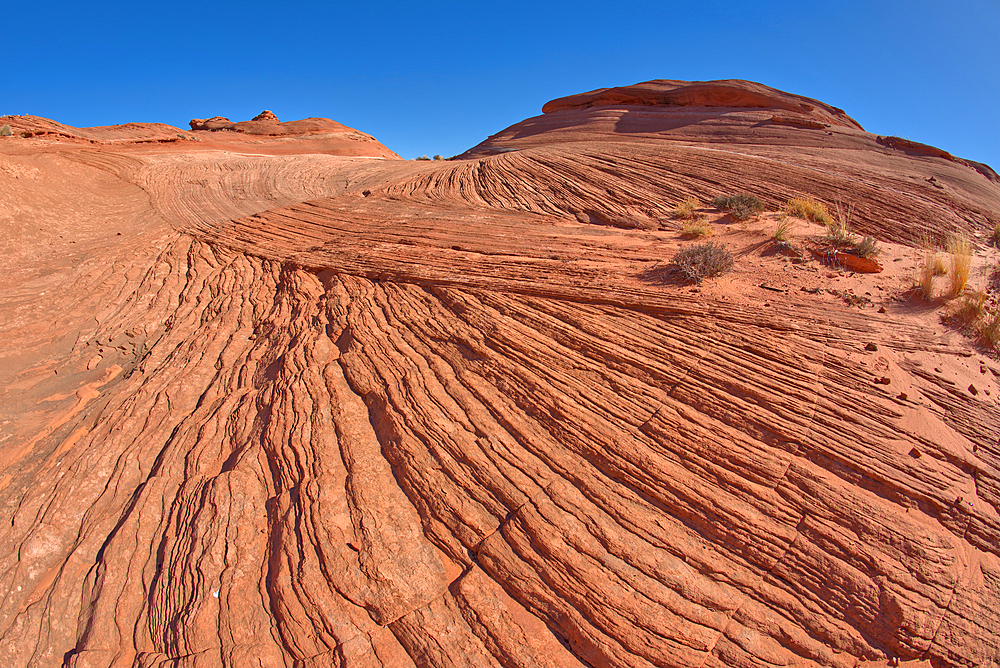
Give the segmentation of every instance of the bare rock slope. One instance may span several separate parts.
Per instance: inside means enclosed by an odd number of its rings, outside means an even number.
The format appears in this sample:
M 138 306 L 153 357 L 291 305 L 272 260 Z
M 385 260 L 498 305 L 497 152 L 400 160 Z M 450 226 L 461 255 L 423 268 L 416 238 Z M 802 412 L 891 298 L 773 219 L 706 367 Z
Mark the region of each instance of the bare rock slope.
M 0 509 L 0 663 L 9 666 L 856 666 L 862 661 L 925 660 L 935 667 L 1000 663 L 1000 419 L 997 361 L 940 321 L 934 308 L 903 299 L 908 242 L 960 232 L 980 236 L 1000 220 L 1000 183 L 989 168 L 870 136 L 840 110 L 748 82 L 671 82 L 574 95 L 448 162 L 404 162 L 375 141 L 306 134 L 192 131 L 202 141 L 121 142 L 96 130 L 0 139 Z M 794 264 L 769 252 L 768 232 L 719 218 L 712 227 L 737 257 L 734 273 L 694 290 L 661 271 L 682 241 L 669 214 L 681 197 L 753 192 L 773 206 L 797 194 L 854 203 L 857 228 L 884 243 L 886 271 L 870 283 L 811 261 Z M 816 286 L 868 289 L 873 307 L 859 309 Z

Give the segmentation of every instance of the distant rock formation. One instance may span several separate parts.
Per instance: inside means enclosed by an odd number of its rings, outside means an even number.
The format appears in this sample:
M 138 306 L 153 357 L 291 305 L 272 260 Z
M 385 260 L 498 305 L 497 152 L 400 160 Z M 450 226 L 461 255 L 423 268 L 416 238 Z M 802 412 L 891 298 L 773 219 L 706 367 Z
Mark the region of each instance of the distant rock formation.
M 272 111 L 265 110 L 249 121 L 234 122 L 225 117 L 217 116 L 207 119 L 191 119 L 190 126 L 192 131 L 210 131 L 214 132 L 225 131 L 236 132 L 254 135 L 278 136 L 285 135 L 304 135 L 343 132 L 349 129 L 345 126 L 329 119 L 319 118 L 312 118 L 282 123 Z
M 259 114 L 252 119 L 254 121 L 266 121 L 270 122 L 279 123 L 280 122 L 278 118 L 272 111 L 268 110 L 264 110 Z
M 755 108 L 779 110 L 811 117 L 817 121 L 860 130 L 864 129 L 842 110 L 813 99 L 788 93 L 753 82 L 741 80 L 727 80 L 703 82 L 690 82 L 674 80 L 655 80 L 630 86 L 602 89 L 552 100 L 543 106 L 543 113 L 589 108 L 597 106 L 668 106 L 691 107 L 721 107 L 735 109 Z

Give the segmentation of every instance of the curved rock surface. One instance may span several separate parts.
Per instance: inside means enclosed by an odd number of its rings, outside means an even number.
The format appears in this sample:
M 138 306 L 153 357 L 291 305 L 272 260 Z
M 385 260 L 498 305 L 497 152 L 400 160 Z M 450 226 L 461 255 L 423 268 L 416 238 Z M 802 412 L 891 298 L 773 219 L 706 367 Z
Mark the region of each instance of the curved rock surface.
M 0 489 L 0 663 L 11 666 L 849 666 L 897 659 L 940 666 L 978 666 L 1000 661 L 1000 367 L 935 313 L 902 297 L 913 263 L 905 242 L 920 234 L 982 233 L 1000 219 L 1000 184 L 965 162 L 883 146 L 854 126 L 827 131 L 768 121 L 775 109 L 652 107 L 598 106 L 555 110 L 498 134 L 456 162 L 412 162 L 323 154 L 324 140 L 224 134 L 228 143 L 85 144 L 66 138 L 0 139 Z M 733 273 L 697 288 L 677 284 L 663 268 L 683 241 L 668 213 L 681 198 L 745 190 L 776 202 L 801 193 L 855 204 L 857 228 L 883 241 L 885 272 L 861 277 L 771 253 L 767 218 L 743 226 L 718 215 L 710 224 L 737 259 Z M 885 312 L 845 304 L 847 291 L 866 292 Z

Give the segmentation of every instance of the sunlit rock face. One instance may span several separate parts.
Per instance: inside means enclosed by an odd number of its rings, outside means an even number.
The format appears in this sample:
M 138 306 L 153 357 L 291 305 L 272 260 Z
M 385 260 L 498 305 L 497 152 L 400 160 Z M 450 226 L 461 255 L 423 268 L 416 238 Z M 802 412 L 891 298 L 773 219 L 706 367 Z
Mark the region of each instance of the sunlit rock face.
M 10 117 L 14 136 L 0 139 L 0 508 L 0 664 L 7 666 L 519 666 L 844 666 L 925 659 L 933 666 L 978 666 L 1000 661 L 1000 414 L 997 360 L 940 317 L 944 294 L 927 305 L 906 296 L 918 260 L 909 245 L 963 233 L 977 243 L 1000 219 L 1000 184 L 991 169 L 912 142 L 870 135 L 838 108 L 748 82 L 655 82 L 565 97 L 451 161 L 406 162 L 369 136 L 323 118 L 281 123 L 274 114 L 220 128 L 187 130 L 147 124 L 77 129 L 35 117 Z M 710 208 L 712 196 L 753 193 L 773 212 L 792 196 L 851 206 L 853 229 L 882 243 L 880 274 L 845 272 L 808 253 L 793 260 L 775 251 L 772 213 L 741 224 Z M 733 272 L 693 288 L 670 275 L 669 261 L 686 240 L 671 212 L 684 197 L 698 197 L 715 239 L 736 257 Z M 803 249 L 824 235 L 821 224 L 798 221 Z M 973 278 L 986 286 L 985 245 L 979 242 Z

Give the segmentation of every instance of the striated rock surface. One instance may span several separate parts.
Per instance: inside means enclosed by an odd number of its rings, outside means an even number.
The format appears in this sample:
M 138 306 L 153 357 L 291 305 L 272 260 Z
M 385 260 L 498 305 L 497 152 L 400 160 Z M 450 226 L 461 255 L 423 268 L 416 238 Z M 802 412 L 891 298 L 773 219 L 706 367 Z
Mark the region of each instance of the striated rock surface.
M 1000 661 L 1000 366 L 969 340 L 903 296 L 913 264 L 905 243 L 920 234 L 983 233 L 1000 219 L 1000 183 L 963 161 L 886 146 L 819 102 L 827 129 L 769 121 L 801 98 L 747 84 L 754 96 L 653 81 L 651 85 L 584 95 L 494 136 L 455 162 L 409 162 L 327 152 L 324 135 L 290 137 L 197 131 L 203 142 L 93 144 L 62 137 L 0 139 L 0 508 L 0 664 L 11 666 L 552 666 L 853 666 L 892 659 L 941 666 L 982 666 Z M 855 204 L 857 228 L 882 240 L 884 273 L 858 276 L 771 253 L 766 220 L 742 226 L 720 216 L 711 225 L 737 259 L 733 273 L 693 290 L 662 270 L 683 241 L 668 213 L 682 197 L 751 191 L 772 203 L 803 193 Z M 868 292 L 885 312 L 845 304 L 847 291 Z M 696 105 L 649 101 L 649 87 Z

